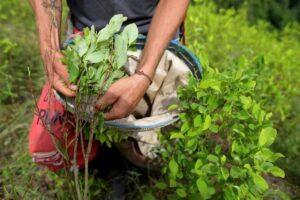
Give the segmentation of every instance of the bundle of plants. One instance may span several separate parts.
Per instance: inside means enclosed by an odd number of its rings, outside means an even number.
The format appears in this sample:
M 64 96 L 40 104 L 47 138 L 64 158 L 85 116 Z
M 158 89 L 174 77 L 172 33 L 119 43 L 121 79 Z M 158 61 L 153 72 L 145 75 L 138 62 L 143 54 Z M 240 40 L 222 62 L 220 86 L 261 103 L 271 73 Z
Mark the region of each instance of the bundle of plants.
M 78 90 L 76 95 L 75 108 L 74 106 L 75 112 L 81 111 L 88 111 L 85 109 L 77 109 L 80 107 L 90 109 L 98 98 L 103 95 L 112 83 L 126 75 L 124 71 L 123 67 L 127 61 L 127 49 L 132 46 L 138 36 L 138 30 L 135 24 L 127 25 L 121 32 L 122 24 L 128 19 L 120 14 L 117 15 L 113 16 L 108 25 L 98 32 L 95 31 L 94 27 L 84 29 L 83 36 L 76 37 L 73 41 L 63 52 L 64 58 L 61 60 L 66 64 L 68 69 L 70 82 L 78 86 Z
M 68 110 L 74 114 L 75 138 L 72 142 L 74 146 L 74 157 L 69 159 L 69 163 L 73 163 L 74 173 L 74 179 L 77 197 L 79 199 L 88 199 L 89 184 L 88 171 L 88 164 L 94 139 L 101 140 L 101 143 L 106 143 L 110 145 L 112 141 L 120 140 L 119 133 L 104 133 L 104 111 L 95 111 L 94 106 L 96 102 L 116 80 L 117 80 L 127 75 L 123 67 L 126 63 L 128 58 L 127 53 L 128 49 L 133 45 L 138 36 L 138 29 L 134 23 L 122 28 L 122 24 L 128 19 L 120 14 L 112 17 L 109 23 L 100 31 L 95 31 L 94 27 L 84 29 L 83 36 L 76 37 L 67 47 L 63 52 L 64 57 L 61 61 L 66 64 L 69 74 L 69 79 L 71 83 L 77 85 L 76 98 L 70 99 L 63 97 Z M 77 165 L 77 150 L 81 146 L 85 164 L 84 179 L 84 184 L 81 183 Z M 88 144 L 84 144 L 84 137 Z M 83 189 L 80 185 L 84 185 Z

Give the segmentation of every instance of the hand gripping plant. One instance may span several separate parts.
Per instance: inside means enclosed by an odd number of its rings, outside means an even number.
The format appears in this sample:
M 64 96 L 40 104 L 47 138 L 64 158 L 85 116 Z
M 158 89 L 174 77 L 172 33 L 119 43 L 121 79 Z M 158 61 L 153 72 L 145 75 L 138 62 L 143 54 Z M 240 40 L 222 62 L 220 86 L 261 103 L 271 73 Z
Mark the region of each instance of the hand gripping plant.
M 62 61 L 66 64 L 68 69 L 70 82 L 77 85 L 78 89 L 74 103 L 71 107 L 74 114 L 76 131 L 76 135 L 74 147 L 74 155 L 77 155 L 77 146 L 80 145 L 83 147 L 83 138 L 88 138 L 88 145 L 83 151 L 85 163 L 85 183 L 83 199 L 88 199 L 88 160 L 91 150 L 94 137 L 110 144 L 111 140 L 117 140 L 118 136 L 114 137 L 107 137 L 103 134 L 104 112 L 95 112 L 93 108 L 97 99 L 102 96 L 112 83 L 117 80 L 126 75 L 123 67 L 127 61 L 127 49 L 134 43 L 138 36 L 138 30 L 135 24 L 128 25 L 120 32 L 123 23 L 127 18 L 120 14 L 114 16 L 110 21 L 108 25 L 98 32 L 95 31 L 94 27 L 84 29 L 84 35 L 76 37 L 67 47 L 63 52 L 64 56 Z M 76 189 L 78 198 L 82 200 L 82 194 L 78 179 L 78 170 L 76 166 L 76 156 L 74 156 L 73 161 Z

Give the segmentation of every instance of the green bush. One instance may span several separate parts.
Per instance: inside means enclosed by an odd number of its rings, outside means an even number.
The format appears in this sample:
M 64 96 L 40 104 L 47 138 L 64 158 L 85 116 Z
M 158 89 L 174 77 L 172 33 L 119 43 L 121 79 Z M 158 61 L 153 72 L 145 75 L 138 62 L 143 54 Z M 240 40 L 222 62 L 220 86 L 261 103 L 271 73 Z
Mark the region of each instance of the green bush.
M 281 160 L 280 164 L 283 168 L 288 170 L 290 174 L 300 176 L 300 169 L 294 165 L 299 162 L 300 144 L 299 128 L 300 114 L 299 116 L 300 107 L 298 102 L 300 98 L 300 67 L 300 26 L 297 24 L 291 24 L 287 26 L 281 31 L 270 31 L 270 25 L 265 22 L 261 22 L 254 26 L 250 26 L 247 20 L 246 10 L 242 9 L 237 11 L 232 9 L 216 13 L 216 6 L 210 3 L 202 4 L 197 6 L 191 7 L 189 11 L 189 17 L 187 23 L 187 36 L 188 46 L 199 56 L 203 52 L 207 53 L 211 65 L 217 68 L 222 72 L 232 69 L 238 70 L 240 67 L 254 77 L 257 84 L 254 97 L 255 100 L 264 102 L 266 111 L 273 113 L 272 120 L 278 132 L 279 139 L 274 148 L 287 156 L 287 159 Z
M 249 22 L 253 24 L 260 20 L 265 20 L 269 22 L 276 28 L 283 28 L 292 21 L 296 21 L 300 22 L 300 2 L 296 0 L 238 0 L 229 0 L 225 1 L 221 0 L 213 0 L 218 6 L 220 8 L 239 8 L 246 5 L 247 13 L 248 17 L 247 18 Z
M 241 63 L 238 70 L 229 70 L 221 73 L 216 70 L 207 67 L 203 78 L 200 82 L 194 78 L 190 79 L 188 86 L 179 90 L 180 104 L 179 108 L 182 112 L 180 116 L 180 129 L 162 134 L 161 139 L 163 143 L 162 155 L 165 160 L 170 160 L 163 171 L 167 175 L 165 181 L 157 184 L 169 193 L 169 199 L 185 198 L 190 199 L 263 199 L 268 196 L 276 194 L 278 191 L 271 189 L 263 176 L 269 173 L 282 179 L 285 175 L 283 171 L 273 163 L 284 155 L 278 153 L 274 153 L 269 147 L 275 140 L 277 133 L 270 120 L 272 113 L 268 113 L 264 110 L 262 102 L 254 100 L 256 83 L 252 72 L 244 69 Z

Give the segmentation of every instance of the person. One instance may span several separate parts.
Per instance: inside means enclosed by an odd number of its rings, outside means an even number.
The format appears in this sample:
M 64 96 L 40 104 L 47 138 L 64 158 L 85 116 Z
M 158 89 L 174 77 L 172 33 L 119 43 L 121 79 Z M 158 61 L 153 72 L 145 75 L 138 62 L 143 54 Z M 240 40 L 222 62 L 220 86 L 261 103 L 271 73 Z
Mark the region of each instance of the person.
M 118 14 L 122 14 L 128 17 L 125 25 L 131 23 L 136 23 L 139 29 L 139 33 L 147 36 L 147 38 L 141 59 L 138 65 L 138 72 L 128 77 L 123 78 L 113 83 L 107 91 L 96 103 L 96 108 L 103 111 L 107 106 L 112 106 L 111 110 L 105 114 L 105 119 L 110 120 L 122 118 L 128 116 L 134 109 L 145 93 L 155 75 L 156 68 L 162 56 L 170 41 L 177 35 L 179 26 L 181 25 L 185 17 L 190 0 L 125 0 L 121 1 L 107 0 L 69 0 L 67 1 L 71 14 L 71 21 L 76 30 L 82 30 L 86 27 L 95 26 L 96 30 L 99 30 L 105 26 L 113 15 Z M 65 157 L 57 147 L 56 141 L 65 138 L 68 153 L 72 159 L 74 147 L 71 142 L 74 138 L 74 127 L 71 122 L 64 122 L 65 118 L 72 119 L 62 104 L 55 99 L 52 88 L 69 97 L 74 97 L 78 86 L 70 84 L 68 79 L 69 75 L 66 67 L 61 61 L 61 40 L 60 36 L 61 30 L 62 4 L 62 0 L 29 0 L 36 17 L 36 25 L 38 33 L 40 52 L 45 68 L 46 78 L 46 82 L 37 106 L 37 111 L 33 120 L 29 136 L 29 150 L 34 162 L 38 164 L 43 165 L 53 170 L 57 170 L 67 166 Z M 89 159 L 91 160 L 97 155 L 100 145 L 98 142 L 94 141 Z M 77 153 L 77 164 L 80 168 L 84 167 L 84 160 L 79 146 Z M 64 134 L 68 131 L 68 135 Z

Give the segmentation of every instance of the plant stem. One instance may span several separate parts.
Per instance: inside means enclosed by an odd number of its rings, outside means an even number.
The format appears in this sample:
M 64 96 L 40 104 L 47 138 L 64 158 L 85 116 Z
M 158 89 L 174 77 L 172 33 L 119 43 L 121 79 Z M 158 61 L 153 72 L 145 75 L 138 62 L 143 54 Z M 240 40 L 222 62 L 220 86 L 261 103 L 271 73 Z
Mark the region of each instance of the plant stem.
M 79 121 L 77 115 L 76 117 L 76 127 L 75 140 L 74 149 L 73 160 L 74 176 L 76 190 L 77 196 L 79 200 L 82 200 L 81 191 L 79 183 L 77 161 L 77 155 L 78 139 L 78 135 L 80 134 L 79 131 Z
M 93 139 L 95 131 L 98 121 L 98 117 L 95 118 L 95 114 L 93 114 L 93 120 L 91 124 L 91 130 L 88 143 L 87 152 L 85 156 L 85 183 L 84 196 L 84 200 L 87 200 L 89 188 L 88 181 L 88 164 L 91 151 L 92 147 Z M 101 123 L 103 123 L 102 116 L 101 114 Z

